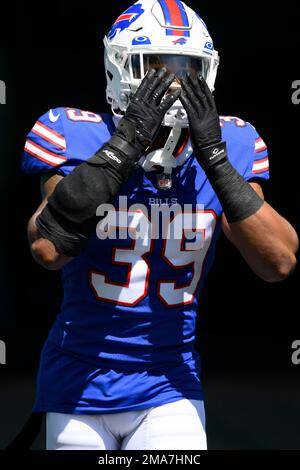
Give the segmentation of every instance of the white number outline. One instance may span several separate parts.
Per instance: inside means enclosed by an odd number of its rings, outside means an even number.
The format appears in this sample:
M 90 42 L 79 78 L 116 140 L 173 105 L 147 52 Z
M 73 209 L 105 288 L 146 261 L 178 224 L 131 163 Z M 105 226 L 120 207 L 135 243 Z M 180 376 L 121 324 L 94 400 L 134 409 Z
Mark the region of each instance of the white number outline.
M 67 116 L 69 120 L 76 122 L 84 122 L 99 123 L 103 121 L 102 117 L 99 115 L 95 113 L 89 111 L 79 110 L 75 108 L 68 108 L 66 111 Z M 81 114 L 76 114 L 76 112 L 78 112 Z

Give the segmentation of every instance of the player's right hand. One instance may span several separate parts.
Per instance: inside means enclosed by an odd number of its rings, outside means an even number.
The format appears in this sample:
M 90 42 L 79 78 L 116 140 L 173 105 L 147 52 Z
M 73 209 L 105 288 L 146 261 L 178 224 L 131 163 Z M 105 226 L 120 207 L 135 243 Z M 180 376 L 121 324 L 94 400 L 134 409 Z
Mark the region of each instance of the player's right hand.
M 126 181 L 134 170 L 138 161 L 155 139 L 160 128 L 164 116 L 167 111 L 179 97 L 181 90 L 177 90 L 173 93 L 165 95 L 175 78 L 174 74 L 170 74 L 164 67 L 158 71 L 151 69 L 144 78 L 136 92 L 133 96 L 125 113 L 111 138 L 94 156 L 89 159 L 89 163 L 108 166 L 114 168 L 115 179 Z
M 115 134 L 134 146 L 138 147 L 140 155 L 154 142 L 165 114 L 178 98 L 181 90 L 177 90 L 167 96 L 165 96 L 176 76 L 168 72 L 165 67 L 157 71 L 150 69 L 144 78 L 136 92 L 133 96 L 123 118 L 121 120 L 118 126 Z

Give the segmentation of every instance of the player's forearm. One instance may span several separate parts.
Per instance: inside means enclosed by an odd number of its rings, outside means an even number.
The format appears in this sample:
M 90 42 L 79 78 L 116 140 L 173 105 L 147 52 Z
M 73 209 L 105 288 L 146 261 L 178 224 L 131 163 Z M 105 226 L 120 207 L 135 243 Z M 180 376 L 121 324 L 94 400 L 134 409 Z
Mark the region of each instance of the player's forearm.
M 294 270 L 296 263 L 296 253 L 298 249 L 298 238 L 296 233 L 292 226 L 272 208 L 266 201 L 256 213 L 245 219 L 239 222 L 228 224 L 225 219 L 223 224 L 224 230 L 227 236 L 243 256 L 247 263 L 256 274 L 263 279 L 269 282 L 276 282 L 286 279 Z

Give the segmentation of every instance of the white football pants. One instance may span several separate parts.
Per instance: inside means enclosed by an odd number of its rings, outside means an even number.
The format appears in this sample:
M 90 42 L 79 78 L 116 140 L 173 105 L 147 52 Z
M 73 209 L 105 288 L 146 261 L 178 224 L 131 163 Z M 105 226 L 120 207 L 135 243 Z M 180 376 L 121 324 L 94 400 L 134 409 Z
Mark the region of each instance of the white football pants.
M 207 446 L 205 427 L 205 413 L 203 401 L 182 399 L 178 401 L 147 409 L 135 411 L 107 414 L 81 415 L 54 413 L 47 413 L 47 450 L 206 450 Z

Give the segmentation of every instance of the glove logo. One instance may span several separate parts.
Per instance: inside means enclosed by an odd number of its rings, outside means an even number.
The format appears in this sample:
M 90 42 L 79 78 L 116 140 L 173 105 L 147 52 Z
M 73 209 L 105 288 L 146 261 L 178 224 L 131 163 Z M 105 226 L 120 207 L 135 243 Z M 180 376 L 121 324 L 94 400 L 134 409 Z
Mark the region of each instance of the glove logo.
M 119 164 L 121 164 L 122 163 L 120 159 L 118 159 L 114 153 L 110 151 L 106 150 L 103 150 L 103 153 L 107 155 L 108 159 L 109 157 L 110 159 L 115 161 Z
M 221 155 L 225 152 L 224 149 L 215 148 L 212 152 L 213 155 L 209 158 L 210 161 L 213 160 Z

